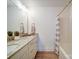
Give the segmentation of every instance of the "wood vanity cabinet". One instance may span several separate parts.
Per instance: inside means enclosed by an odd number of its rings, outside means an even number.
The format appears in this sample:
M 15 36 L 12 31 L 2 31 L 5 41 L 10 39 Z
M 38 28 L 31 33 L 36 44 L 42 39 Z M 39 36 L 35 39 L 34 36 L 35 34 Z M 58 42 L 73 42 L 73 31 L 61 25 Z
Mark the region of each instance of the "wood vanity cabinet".
M 37 51 L 37 38 L 32 39 L 28 44 L 27 44 L 22 48 L 9 58 L 7 59 L 34 59 L 35 56 Z

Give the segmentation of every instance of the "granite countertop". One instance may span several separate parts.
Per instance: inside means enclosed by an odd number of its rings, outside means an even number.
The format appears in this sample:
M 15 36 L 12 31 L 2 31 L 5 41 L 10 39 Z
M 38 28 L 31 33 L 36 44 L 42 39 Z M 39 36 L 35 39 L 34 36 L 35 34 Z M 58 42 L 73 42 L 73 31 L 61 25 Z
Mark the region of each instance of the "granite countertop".
M 29 43 L 34 37 L 35 36 L 26 36 L 28 37 L 23 37 L 18 40 L 10 41 L 8 42 L 7 47 L 7 58 L 8 58 L 14 54 L 19 50 Z

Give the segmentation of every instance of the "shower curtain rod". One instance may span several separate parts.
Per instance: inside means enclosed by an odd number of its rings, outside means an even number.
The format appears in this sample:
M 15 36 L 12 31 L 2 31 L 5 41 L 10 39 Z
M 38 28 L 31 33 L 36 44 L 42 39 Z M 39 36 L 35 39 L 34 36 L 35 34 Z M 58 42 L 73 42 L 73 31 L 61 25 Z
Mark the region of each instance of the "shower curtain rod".
M 69 1 L 69 2 L 63 9 L 57 16 L 59 16 L 69 5 L 72 1 L 73 0 Z

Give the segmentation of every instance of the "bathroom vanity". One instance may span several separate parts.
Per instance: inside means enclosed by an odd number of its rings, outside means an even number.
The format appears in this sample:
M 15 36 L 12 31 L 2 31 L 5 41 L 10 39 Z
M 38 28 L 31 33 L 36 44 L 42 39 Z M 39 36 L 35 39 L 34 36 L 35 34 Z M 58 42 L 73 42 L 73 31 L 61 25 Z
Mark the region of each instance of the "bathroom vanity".
M 7 59 L 34 59 L 35 56 L 37 51 L 37 35 L 31 35 L 33 36 L 22 37 L 18 40 L 16 40 L 8 42 L 7 49 Z

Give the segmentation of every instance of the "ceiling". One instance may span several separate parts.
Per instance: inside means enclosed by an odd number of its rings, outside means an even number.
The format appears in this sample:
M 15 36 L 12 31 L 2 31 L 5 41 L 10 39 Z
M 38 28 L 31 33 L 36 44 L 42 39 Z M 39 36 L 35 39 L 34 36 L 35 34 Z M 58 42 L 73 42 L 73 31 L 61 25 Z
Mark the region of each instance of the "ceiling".
M 18 0 L 19 1 L 26 7 L 28 6 L 31 7 L 62 7 L 66 5 L 70 0 Z M 13 6 L 14 7 L 15 6 L 13 2 L 12 3 L 12 0 L 8 0 L 7 1 L 7 5 L 8 7 L 12 7 Z M 17 1 L 15 0 L 14 0 L 13 1 Z
M 31 7 L 54 7 L 52 6 L 59 7 L 64 6 L 70 1 L 68 0 L 19 0 L 26 6 L 27 5 Z

